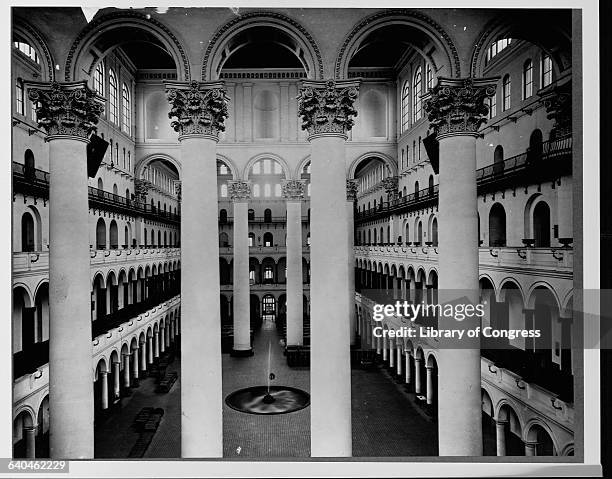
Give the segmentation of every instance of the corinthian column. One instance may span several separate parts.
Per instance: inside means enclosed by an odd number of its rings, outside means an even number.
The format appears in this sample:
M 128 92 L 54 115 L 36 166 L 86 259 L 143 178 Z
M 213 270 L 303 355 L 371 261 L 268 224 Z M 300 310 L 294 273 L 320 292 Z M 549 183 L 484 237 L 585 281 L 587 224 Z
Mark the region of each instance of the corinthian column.
M 441 303 L 455 302 L 476 304 L 478 300 L 478 236 L 476 170 L 476 141 L 478 129 L 485 120 L 488 110 L 484 99 L 494 94 L 497 79 L 459 79 L 439 78 L 438 83 L 424 98 L 424 106 L 439 143 L 439 299 Z M 438 387 L 439 429 L 439 456 L 481 456 L 482 452 L 481 396 L 480 387 L 480 343 L 478 338 L 464 339 L 444 340 L 440 342 L 440 358 Z M 466 319 L 461 322 L 449 317 L 446 324 L 439 327 L 470 329 L 480 325 L 479 318 Z
M 350 180 L 346 179 L 346 202 L 347 226 L 349 250 L 348 265 L 348 286 L 349 308 L 350 330 L 350 344 L 352 347 L 355 343 L 356 329 L 355 306 L 355 265 L 354 242 L 354 218 L 355 202 L 358 190 L 358 182 L 355 180 Z
M 345 145 L 347 133 L 353 126 L 353 117 L 357 112 L 352 106 L 358 95 L 358 81 L 303 81 L 298 99 L 302 128 L 308 130 L 311 147 L 311 395 L 311 456 L 316 457 L 349 457 L 352 453 L 350 353 L 350 308 L 348 294 L 349 283 L 348 278 L 349 246 L 347 228 Z
M 287 216 L 287 237 L 286 241 L 287 251 L 287 270 L 286 279 L 287 283 L 286 300 L 287 317 L 286 326 L 287 346 L 303 345 L 303 282 L 302 259 L 302 238 L 301 205 L 304 196 L 305 180 L 291 180 L 283 180 L 282 187 L 283 196 L 286 200 Z
M 233 251 L 234 255 L 233 268 L 233 328 L 234 340 L 232 356 L 251 356 L 253 353 L 250 342 L 250 296 L 249 273 L 249 250 L 248 227 L 248 202 L 251 196 L 251 189 L 250 182 L 240 181 L 228 181 L 228 187 L 229 195 L 233 202 L 234 217 L 233 230 Z
M 50 322 L 49 341 L 50 397 L 50 454 L 53 459 L 85 459 L 94 457 L 94 403 L 91 366 L 92 350 L 90 295 L 89 220 L 88 201 L 87 144 L 103 109 L 103 100 L 88 88 L 85 81 L 66 83 L 27 83 L 30 101 L 40 105 L 37 109 L 38 124 L 46 130 L 49 144 L 49 171 L 50 175 L 49 196 L 49 304 Z
M 222 82 L 200 83 L 194 81 L 190 83 L 166 82 L 167 96 L 171 106 L 169 117 L 177 117 L 171 124 L 179 136 L 182 171 L 181 252 L 182 263 L 181 300 L 183 335 L 181 351 L 181 457 L 222 457 L 222 384 L 220 324 L 220 283 L 216 257 L 218 257 L 218 209 L 216 163 L 216 149 L 219 132 L 224 130 L 224 121 L 227 116 L 227 99 Z

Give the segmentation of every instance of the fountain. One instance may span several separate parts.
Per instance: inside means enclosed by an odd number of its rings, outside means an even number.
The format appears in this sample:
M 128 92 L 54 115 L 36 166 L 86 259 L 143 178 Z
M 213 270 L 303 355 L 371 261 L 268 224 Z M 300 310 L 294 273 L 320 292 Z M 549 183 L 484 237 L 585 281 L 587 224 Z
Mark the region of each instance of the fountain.
M 275 375 L 271 371 L 271 344 L 269 342 L 267 368 L 267 382 L 266 386 L 255 386 L 242 389 L 235 391 L 226 397 L 225 403 L 233 409 L 243 412 L 253 414 L 270 415 L 294 412 L 306 408 L 310 403 L 310 397 L 308 393 L 302 390 L 296 388 L 285 386 L 272 386 L 271 381 L 275 379 Z

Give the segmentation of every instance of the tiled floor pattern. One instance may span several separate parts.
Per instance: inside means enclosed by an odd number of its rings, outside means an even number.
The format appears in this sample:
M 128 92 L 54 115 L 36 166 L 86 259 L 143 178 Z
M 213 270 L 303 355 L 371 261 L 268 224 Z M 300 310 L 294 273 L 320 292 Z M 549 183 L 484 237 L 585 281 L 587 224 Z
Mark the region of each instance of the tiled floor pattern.
M 389 379 L 387 374 L 375 368 L 368 371 L 352 370 L 353 457 L 383 457 L 433 455 L 437 454 L 437 425 L 416 411 L 401 388 Z M 162 407 L 165 412 L 159 427 L 146 453 L 144 458 L 180 458 L 180 379 L 168 394 L 155 394 L 153 378 L 142 379 L 139 388 L 135 388 L 131 397 L 122 400 L 122 407 L 102 424 L 96 427 L 96 458 L 126 458 L 138 436 L 131 425 L 138 411 L 145 406 Z M 310 407 L 293 413 L 270 416 L 246 414 L 230 409 L 224 402 L 223 417 L 223 449 L 225 458 L 252 458 L 310 457 Z M 223 354 L 223 398 L 239 388 L 266 384 L 269 345 L 271 356 L 271 370 L 276 377 L 272 384 L 296 387 L 310 392 L 309 370 L 305 368 L 289 368 L 283 355 L 279 337 L 272 323 L 254 335 L 254 357 L 236 358 Z M 178 358 L 169 366 L 169 371 L 180 370 L 180 362 Z

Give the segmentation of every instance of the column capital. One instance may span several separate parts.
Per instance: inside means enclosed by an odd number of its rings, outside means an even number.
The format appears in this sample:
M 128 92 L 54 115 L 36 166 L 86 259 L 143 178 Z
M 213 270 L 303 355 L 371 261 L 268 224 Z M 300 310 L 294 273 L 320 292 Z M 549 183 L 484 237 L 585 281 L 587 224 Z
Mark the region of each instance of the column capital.
M 399 181 L 398 176 L 390 176 L 392 177 L 387 177 L 382 180 L 382 185 L 388 195 L 391 195 L 394 199 L 398 192 L 398 187 Z
M 346 197 L 348 202 L 353 202 L 356 200 L 358 192 L 358 181 L 353 179 L 347 179 L 346 182 Z
M 135 192 L 135 196 L 138 201 L 142 202 L 146 202 L 147 200 L 148 191 L 151 189 L 152 185 L 148 180 L 140 178 L 136 178 L 134 181 Z
M 233 180 L 227 180 L 228 188 L 228 192 L 231 199 L 235 202 L 243 202 L 251 198 L 251 181 Z
M 572 132 L 572 82 L 568 81 L 560 85 L 557 84 L 546 88 L 537 93 L 547 112 L 547 118 L 554 121 L 553 131 L 557 137 L 565 136 Z
M 218 134 L 225 130 L 224 122 L 228 115 L 227 105 L 229 100 L 223 82 L 219 81 L 213 82 L 204 82 L 192 81 L 190 82 L 165 82 L 167 98 L 171 106 L 168 116 L 177 118 L 171 122 L 171 126 L 179 135 L 179 140 L 188 137 L 204 137 L 218 141 Z
M 108 375 L 108 371 L 99 371 L 99 374 L 103 377 Z
M 291 201 L 300 201 L 304 199 L 304 196 L 306 184 L 306 180 L 296 179 L 290 179 L 286 180 L 282 180 L 281 185 L 282 195 L 286 200 Z
M 482 78 L 453 78 L 439 77 L 436 85 L 423 96 L 423 108 L 427 112 L 429 120 L 438 138 L 457 135 L 469 135 L 476 136 L 479 128 L 485 122 L 489 107 L 485 103 L 486 98 L 494 95 L 496 91 L 496 84 L 500 77 Z
M 359 81 L 349 80 L 336 80 L 331 79 L 322 81 L 305 80 L 301 82 L 298 98 L 298 113 L 301 117 L 303 130 L 307 130 L 309 134 L 309 141 L 314 138 L 322 136 L 338 136 L 346 138 L 354 123 L 353 117 L 357 115 L 357 111 L 354 107 L 354 103 L 358 97 Z
M 99 118 L 104 110 L 105 99 L 99 96 L 87 86 L 86 81 L 60 83 L 56 82 L 47 83 L 30 81 L 23 84 L 28 91 L 28 98 L 37 105 L 36 112 L 38 125 L 47 131 L 47 141 L 57 138 L 66 138 L 84 141 L 88 141 L 90 134 L 96 131 Z

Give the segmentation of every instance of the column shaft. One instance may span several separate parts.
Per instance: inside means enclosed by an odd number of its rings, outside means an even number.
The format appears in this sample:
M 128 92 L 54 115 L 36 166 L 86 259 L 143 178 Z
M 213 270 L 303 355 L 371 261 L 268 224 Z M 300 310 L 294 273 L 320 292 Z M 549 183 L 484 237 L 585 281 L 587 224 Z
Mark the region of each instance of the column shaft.
M 130 386 L 130 356 L 129 354 L 125 354 L 123 355 L 124 361 L 124 386 L 127 388 L 131 387 Z
M 347 457 L 352 455 L 350 351 L 350 327 L 348 294 L 337 293 L 348 291 L 348 273 L 349 249 L 347 229 L 346 199 L 345 140 L 342 136 L 321 136 L 311 139 L 311 362 L 311 455 L 315 457 L 328 456 Z
M 104 410 L 108 408 L 108 373 L 105 371 L 100 371 L 99 375 L 99 379 L 101 382 L 101 389 L 100 387 L 101 395 L 101 409 Z
M 496 444 L 497 456 L 506 456 L 506 427 L 507 421 L 495 421 L 496 427 Z
M 301 213 L 301 200 L 293 201 L 288 199 L 286 204 L 287 212 L 287 303 L 287 345 L 303 345 L 303 282 L 302 259 L 302 236 Z
M 249 273 L 249 250 L 248 227 L 248 203 L 246 198 L 235 198 L 233 206 L 234 211 L 233 240 L 234 263 L 233 268 L 233 326 L 234 340 L 232 354 L 239 356 L 252 355 L 250 340 L 250 296 Z
M 118 362 L 113 362 L 113 379 L 114 383 L 113 386 L 114 398 L 116 399 L 120 397 L 120 362 L 116 361 Z
M 92 355 L 90 293 L 89 220 L 87 179 L 86 142 L 73 139 L 52 139 L 49 143 L 49 170 L 50 174 L 49 197 L 49 303 L 50 325 L 49 335 L 50 401 L 50 454 L 52 458 L 86 459 L 94 456 L 94 404 L 91 367 Z
M 26 445 L 26 458 L 36 458 L 36 446 L 35 448 L 36 440 L 36 426 L 30 426 L 23 429 L 24 437 Z

